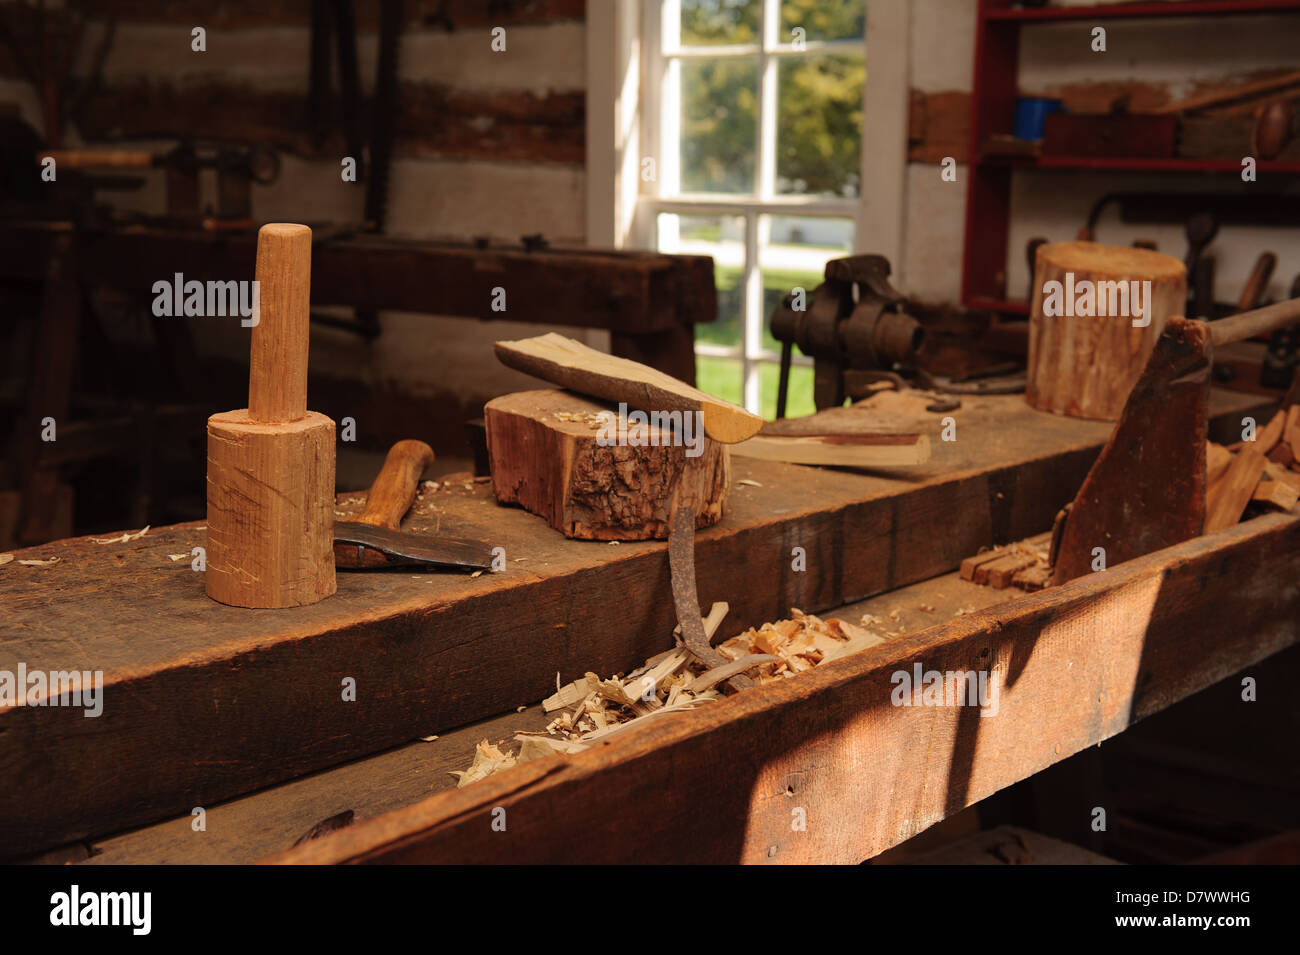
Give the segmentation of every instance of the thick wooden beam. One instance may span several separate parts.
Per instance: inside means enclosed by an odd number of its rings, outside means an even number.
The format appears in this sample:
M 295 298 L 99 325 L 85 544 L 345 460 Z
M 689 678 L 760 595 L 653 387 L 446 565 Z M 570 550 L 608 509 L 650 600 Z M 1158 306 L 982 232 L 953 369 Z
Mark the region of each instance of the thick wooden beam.
M 165 80 L 139 79 L 103 85 L 90 96 L 76 121 L 83 137 L 100 145 L 145 140 L 184 138 L 265 145 L 308 159 L 327 159 L 335 164 L 347 150 L 340 130 L 319 141 L 312 128 L 305 93 L 259 89 L 251 85 L 217 79 L 180 85 Z M 407 82 L 399 84 L 395 110 L 395 152 L 400 157 L 583 164 L 585 153 L 585 95 L 582 90 L 539 93 L 528 90 L 462 90 L 439 84 Z M 342 107 L 336 102 L 328 107 L 336 114 Z
M 633 336 L 670 332 L 717 317 L 712 259 L 707 256 L 676 256 L 650 252 L 567 249 L 474 248 L 468 245 L 360 237 L 318 241 L 313 250 L 312 305 L 333 305 L 606 329 Z M 186 280 L 226 281 L 253 276 L 256 238 L 251 234 L 226 235 L 154 229 L 79 233 L 77 240 L 80 271 L 86 282 L 116 288 L 152 301 L 152 283 L 182 271 Z M 58 234 L 56 227 L 31 226 L 0 229 L 0 275 L 15 278 L 40 278 L 47 253 Z M 494 288 L 506 288 L 506 312 L 493 311 Z
M 273 861 L 288 863 L 594 863 L 857 863 L 904 840 L 950 814 L 1110 736 L 1139 720 L 1300 640 L 1300 517 L 1276 515 L 1254 521 L 858 653 L 778 684 L 762 687 L 637 730 L 576 756 L 538 759 L 460 790 L 446 792 L 279 855 Z M 926 670 L 989 672 L 996 688 L 996 707 L 895 705 L 897 678 L 919 666 Z
M 24 780 L 0 801 L 0 831 L 13 834 L 2 849 L 12 856 L 153 821 L 519 706 L 553 691 L 556 675 L 623 672 L 668 646 L 675 622 L 665 544 L 570 542 L 524 511 L 492 505 L 488 484 L 446 486 L 418 501 L 404 527 L 412 532 L 479 539 L 504 548 L 506 572 L 473 579 L 458 574 L 340 574 L 336 596 L 293 612 L 228 608 L 208 599 L 187 555 L 206 541 L 197 524 L 158 529 L 128 543 L 102 545 L 82 537 L 18 553 L 18 559 L 61 558 L 52 566 L 4 565 L 0 574 L 0 669 L 104 671 L 104 712 L 90 720 L 78 708 L 0 707 L 0 778 Z M 727 623 L 741 628 L 786 616 L 792 605 L 813 613 L 947 572 L 980 548 L 1041 533 L 1079 485 L 1110 430 L 1107 424 L 1036 413 L 1018 396 L 967 398 L 955 416 L 958 442 L 935 441 L 930 463 L 886 477 L 735 460 L 736 486 L 724 521 L 697 534 L 697 582 L 703 604 L 725 599 L 733 607 Z M 1261 413 L 1254 397 L 1217 393 L 1216 415 L 1235 424 L 1244 413 Z M 335 516 L 359 513 L 361 497 L 348 495 Z M 346 678 L 356 681 L 356 703 L 342 698 Z M 795 569 L 795 547 L 805 550 L 806 570 Z

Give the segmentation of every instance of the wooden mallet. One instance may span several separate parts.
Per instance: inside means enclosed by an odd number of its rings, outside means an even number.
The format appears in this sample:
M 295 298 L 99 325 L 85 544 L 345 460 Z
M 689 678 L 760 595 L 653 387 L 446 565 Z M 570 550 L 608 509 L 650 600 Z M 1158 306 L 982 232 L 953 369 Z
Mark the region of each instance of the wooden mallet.
M 259 230 L 256 265 L 259 308 L 252 331 L 248 408 L 213 415 L 208 421 L 206 591 L 210 597 L 224 604 L 254 608 L 280 608 L 312 604 L 336 592 L 333 546 L 333 510 L 335 475 L 335 424 L 330 418 L 306 409 L 309 320 L 311 229 L 298 224 L 267 224 Z

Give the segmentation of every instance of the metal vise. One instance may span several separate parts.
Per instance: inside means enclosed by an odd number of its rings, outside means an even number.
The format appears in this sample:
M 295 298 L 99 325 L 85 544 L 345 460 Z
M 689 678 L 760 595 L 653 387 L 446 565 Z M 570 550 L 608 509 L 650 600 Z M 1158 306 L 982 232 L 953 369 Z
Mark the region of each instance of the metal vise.
M 917 320 L 902 311 L 903 296 L 888 281 L 891 266 L 882 255 L 858 255 L 827 261 L 823 282 L 814 290 L 804 309 L 795 309 L 797 294 L 789 292 L 770 316 L 771 333 L 782 345 L 777 418 L 785 415 L 793 345 L 814 359 L 814 403 L 818 410 L 842 405 L 847 397 L 864 397 L 866 385 L 879 379 L 897 364 L 911 362 L 924 341 L 924 332 Z

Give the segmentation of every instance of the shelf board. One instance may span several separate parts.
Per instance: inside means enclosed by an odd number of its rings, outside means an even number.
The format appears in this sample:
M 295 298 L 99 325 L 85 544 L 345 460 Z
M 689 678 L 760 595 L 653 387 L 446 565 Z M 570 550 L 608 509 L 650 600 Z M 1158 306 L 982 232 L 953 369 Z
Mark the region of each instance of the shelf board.
M 1017 21 L 1021 22 L 1118 19 L 1125 18 L 1164 18 L 1184 16 L 1211 16 L 1285 12 L 1300 12 L 1300 2 L 1292 0 L 1184 0 L 1181 2 L 1153 2 L 1107 3 L 1085 6 L 995 9 L 985 11 L 983 15 L 987 21 Z
M 1089 170 L 1205 173 L 1228 172 L 1241 172 L 1241 161 L 1234 159 L 1194 159 L 1174 157 L 1164 158 L 1085 157 L 1079 156 L 1046 156 L 1035 158 L 993 155 L 980 157 L 976 164 L 1032 169 Z M 1300 174 L 1300 160 L 1259 160 L 1256 167 L 1258 173 Z
M 982 296 L 973 296 L 965 301 L 966 308 L 993 311 L 1008 314 L 1015 314 L 1028 316 L 1030 309 L 1029 303 L 1025 301 L 1019 301 L 1005 300 Z

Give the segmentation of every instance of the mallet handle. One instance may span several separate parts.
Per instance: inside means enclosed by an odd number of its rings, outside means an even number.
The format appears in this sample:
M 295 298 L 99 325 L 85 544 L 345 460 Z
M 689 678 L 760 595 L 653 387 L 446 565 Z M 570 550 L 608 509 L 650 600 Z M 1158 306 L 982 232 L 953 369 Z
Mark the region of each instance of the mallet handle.
M 311 228 L 300 224 L 272 223 L 259 229 L 255 275 L 259 288 L 259 320 L 252 330 L 249 391 L 249 417 L 258 423 L 283 423 L 296 421 L 306 416 L 311 254 Z
M 1264 334 L 1300 321 L 1300 299 L 1292 299 L 1208 323 L 1211 341 L 1216 348 L 1242 341 L 1260 334 Z

